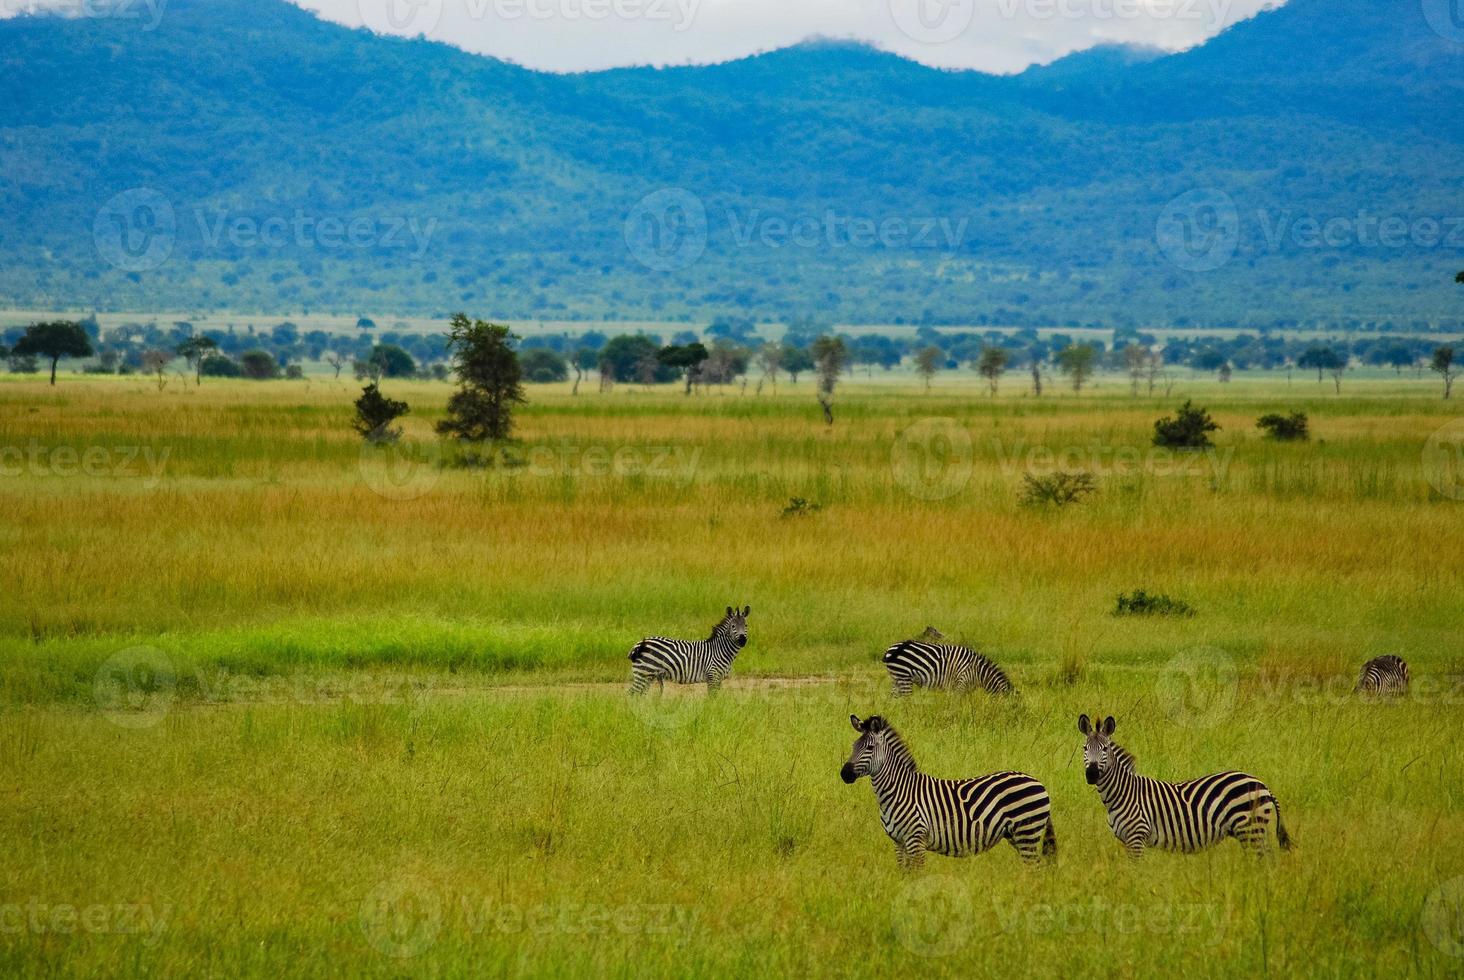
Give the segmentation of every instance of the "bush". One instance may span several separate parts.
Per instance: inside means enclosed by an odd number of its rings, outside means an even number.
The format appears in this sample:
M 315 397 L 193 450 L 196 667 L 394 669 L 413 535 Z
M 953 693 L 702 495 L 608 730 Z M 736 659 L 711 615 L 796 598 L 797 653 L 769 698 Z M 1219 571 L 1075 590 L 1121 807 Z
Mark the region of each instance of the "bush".
M 267 351 L 256 349 L 244 353 L 240 358 L 240 365 L 244 376 L 257 380 L 264 380 L 276 377 L 278 373 L 278 367 L 274 356 Z
M 786 518 L 812 515 L 822 509 L 822 505 L 800 497 L 794 497 L 782 511 L 781 517 Z
M 377 384 L 373 383 L 364 387 L 362 394 L 355 402 L 356 416 L 351 426 L 369 442 L 394 442 L 400 437 L 402 430 L 391 426 L 392 422 L 409 411 L 407 403 L 390 399 L 382 395 Z
M 239 364 L 231 358 L 220 355 L 215 355 L 207 358 L 202 362 L 201 371 L 202 376 L 236 378 L 241 376 L 243 372 Z
M 1161 594 L 1151 596 L 1145 590 L 1137 589 L 1131 595 L 1122 593 L 1118 596 L 1114 616 L 1133 615 L 1157 615 L 1190 617 L 1196 614 L 1194 608 L 1184 601 Z
M 519 356 L 520 364 L 524 375 L 530 382 L 541 383 L 562 382 L 568 379 L 568 366 L 564 357 L 557 352 L 546 348 L 533 348 L 522 352 Z
M 286 367 L 284 374 L 285 378 L 291 380 L 300 380 L 304 378 L 303 368 L 297 364 L 292 364 Z
M 1303 412 L 1295 412 L 1288 416 L 1274 413 L 1262 416 L 1257 421 L 1257 426 L 1266 432 L 1267 437 L 1279 441 L 1303 441 L 1309 439 L 1308 416 Z
M 1176 417 L 1164 417 L 1155 422 L 1154 446 L 1185 449 L 1204 449 L 1214 445 L 1207 434 L 1220 428 L 1204 409 L 1194 407 L 1188 399 L 1179 410 Z
M 1092 474 L 1085 472 L 1067 472 L 1059 471 L 1047 476 L 1025 475 L 1022 489 L 1019 495 L 1019 502 L 1025 506 L 1038 506 L 1049 505 L 1060 507 L 1079 501 L 1084 497 L 1097 491 L 1096 481 Z

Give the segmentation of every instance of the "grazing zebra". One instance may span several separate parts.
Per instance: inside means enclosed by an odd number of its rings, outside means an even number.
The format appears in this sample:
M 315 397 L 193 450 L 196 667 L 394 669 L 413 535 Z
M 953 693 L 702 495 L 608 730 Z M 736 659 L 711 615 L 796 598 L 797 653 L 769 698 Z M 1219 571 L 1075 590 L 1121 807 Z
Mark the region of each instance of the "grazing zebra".
M 1010 842 L 1025 862 L 1034 863 L 1045 857 L 1055 858 L 1057 846 L 1050 814 L 1050 797 L 1041 783 L 1027 774 L 1007 771 L 964 780 L 938 779 L 920 772 L 907 746 L 896 731 L 877 715 L 862 721 L 852 714 L 849 721 L 859 735 L 840 774 L 846 785 L 868 775 L 878 800 L 882 825 L 895 846 L 900 866 L 907 871 L 922 867 L 926 850 L 954 858 L 982 852 L 1005 840 Z
M 727 607 L 725 616 L 714 628 L 709 639 L 699 642 L 651 636 L 638 642 L 629 654 L 632 665 L 631 695 L 643 694 L 654 680 L 662 691 L 666 680 L 683 684 L 706 683 L 709 692 L 715 691 L 730 673 L 734 659 L 748 641 L 747 618 L 751 611 L 749 605 L 740 611 L 733 607 Z
M 1406 694 L 1409 688 L 1410 680 L 1409 668 L 1404 660 L 1394 655 L 1383 655 L 1369 660 L 1363 667 L 1355 691 L 1360 694 L 1393 695 Z
M 1232 836 L 1257 854 L 1266 850 L 1266 828 L 1274 817 L 1277 841 L 1283 850 L 1289 849 L 1292 842 L 1281 820 L 1279 805 L 1267 786 L 1254 776 L 1230 770 L 1182 782 L 1169 782 L 1138 775 L 1134 756 L 1111 740 L 1116 721 L 1110 715 L 1095 727 L 1085 713 L 1078 718 L 1078 730 L 1087 738 L 1084 749 L 1086 782 L 1096 787 L 1107 812 L 1112 831 L 1134 859 L 1148 847 L 1192 853 Z
M 890 675 L 896 698 L 910 694 L 913 686 L 940 689 L 968 690 L 979 686 L 994 695 L 1014 694 L 1014 688 L 1007 676 L 995 663 L 965 645 L 928 642 L 943 639 L 943 634 L 929 626 L 922 638 L 902 641 L 888 648 L 883 654 L 882 661 Z

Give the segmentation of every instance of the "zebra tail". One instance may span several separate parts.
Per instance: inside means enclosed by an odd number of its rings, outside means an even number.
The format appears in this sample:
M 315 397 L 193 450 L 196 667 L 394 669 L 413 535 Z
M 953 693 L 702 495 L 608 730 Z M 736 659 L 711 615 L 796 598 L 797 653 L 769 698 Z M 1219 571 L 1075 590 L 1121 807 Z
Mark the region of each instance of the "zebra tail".
M 1046 824 L 1042 846 L 1042 854 L 1045 859 L 1055 860 L 1057 855 L 1057 843 L 1054 826 L 1050 816 L 1049 817 Z
M 639 656 L 644 653 L 645 641 L 640 641 L 633 647 L 628 656 L 628 659 L 633 662 L 636 662 Z
M 1279 847 L 1283 850 L 1290 850 L 1292 846 L 1292 839 L 1286 830 L 1282 821 L 1281 813 L 1279 803 L 1273 799 L 1273 804 L 1275 807 L 1277 840 Z

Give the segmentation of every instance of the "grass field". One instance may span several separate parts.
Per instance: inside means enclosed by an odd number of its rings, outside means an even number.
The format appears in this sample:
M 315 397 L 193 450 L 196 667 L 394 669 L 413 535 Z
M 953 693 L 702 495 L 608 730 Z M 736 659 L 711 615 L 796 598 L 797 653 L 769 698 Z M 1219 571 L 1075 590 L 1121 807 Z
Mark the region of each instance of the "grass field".
M 513 467 L 450 469 L 428 433 L 451 389 L 430 381 L 386 385 L 414 408 L 399 450 L 364 449 L 346 424 L 356 387 L 324 381 L 155 386 L 145 378 L 0 381 L 0 834 L 0 970 L 9 975 L 140 973 L 444 975 L 585 972 L 613 975 L 1099 973 L 1459 976 L 1464 966 L 1464 756 L 1455 737 L 1464 703 L 1461 414 L 1428 380 L 1351 377 L 1339 396 L 1310 378 L 1180 382 L 1168 400 L 1132 399 L 1119 381 L 1033 400 L 1014 377 L 996 400 L 966 383 L 842 385 L 832 430 L 821 424 L 808 381 L 760 396 L 531 386 Z M 953 776 L 1020 767 L 1051 790 L 1061 857 L 1055 868 L 1025 869 L 1009 849 L 901 876 L 867 784 L 842 785 L 850 712 L 886 714 L 932 773 Z M 1197 856 L 1125 860 L 1082 770 L 1078 712 L 1111 714 L 1144 773 L 1176 779 L 1232 766 L 1261 775 L 1278 795 L 1298 849 L 1257 863 L 1231 845 Z M 751 638 L 728 690 L 627 701 L 627 649 L 648 632 L 701 637 L 732 602 L 751 604 Z M 877 656 L 928 624 L 983 647 L 1023 691 L 1017 703 L 926 692 L 893 702 Z M 1192 396 L 1222 423 L 1214 453 L 1176 456 L 1149 447 L 1153 421 Z M 1416 692 L 1400 704 L 1367 704 L 1348 695 L 1360 662 L 1389 651 L 1412 663 Z M 1060 511 L 1018 504 L 1024 472 L 1090 469 L 1100 492 Z M 1193 618 L 1114 618 L 1114 597 L 1137 587 L 1185 599 Z M 1282 446 L 1259 438 L 1255 416 L 1280 410 L 1310 412 L 1313 441 Z M 813 514 L 782 516 L 794 496 L 821 505 Z

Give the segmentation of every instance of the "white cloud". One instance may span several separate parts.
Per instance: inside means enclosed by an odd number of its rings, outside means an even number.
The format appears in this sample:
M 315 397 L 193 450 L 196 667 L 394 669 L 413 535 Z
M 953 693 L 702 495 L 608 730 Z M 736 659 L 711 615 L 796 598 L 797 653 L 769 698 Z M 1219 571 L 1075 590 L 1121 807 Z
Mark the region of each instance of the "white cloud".
M 933 66 L 1012 72 L 1102 43 L 1133 43 L 1174 50 L 1190 47 L 1249 17 L 1275 0 L 294 0 L 329 19 L 382 32 L 425 36 L 472 51 L 554 71 L 590 70 L 629 65 L 719 62 L 817 37 L 858 39 Z
M 1176 51 L 1202 42 L 1277 0 L 292 0 L 330 20 L 406 36 L 422 35 L 471 51 L 553 71 L 589 70 L 628 65 L 718 62 L 790 45 L 814 36 L 860 40 L 934 66 L 1012 72 L 1102 43 L 1134 43 Z M 56 7 L 86 16 L 131 15 L 165 20 L 167 0 L 0 0 L 0 15 L 35 6 Z

